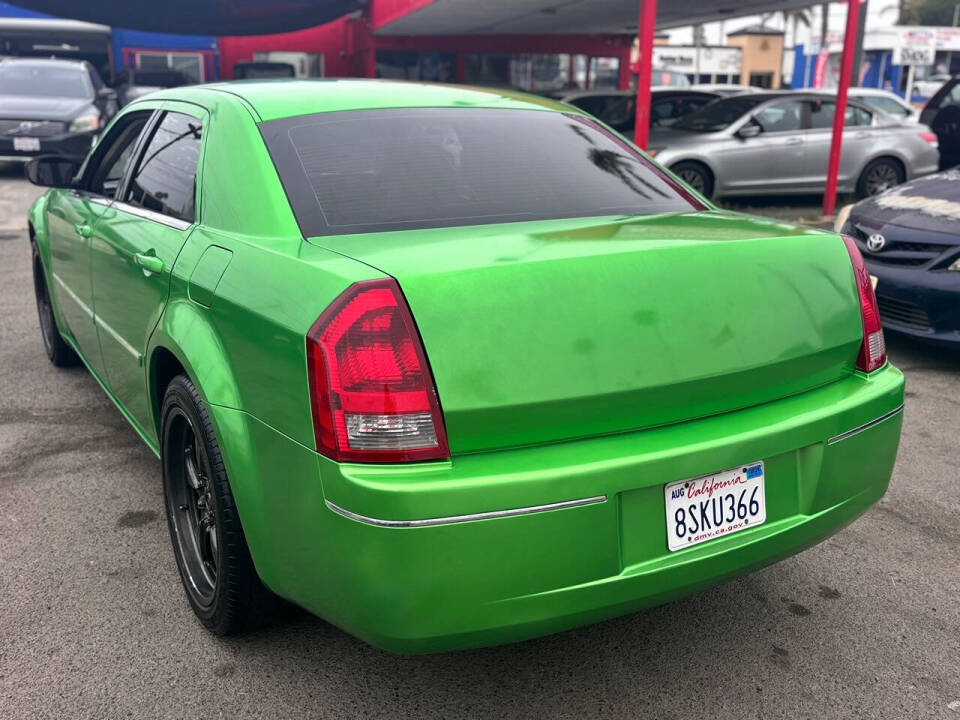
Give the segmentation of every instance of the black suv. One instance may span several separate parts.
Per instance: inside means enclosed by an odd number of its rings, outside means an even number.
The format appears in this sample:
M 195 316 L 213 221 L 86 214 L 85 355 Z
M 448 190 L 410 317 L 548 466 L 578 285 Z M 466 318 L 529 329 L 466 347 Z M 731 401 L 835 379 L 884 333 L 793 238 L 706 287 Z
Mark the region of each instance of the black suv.
M 0 61 L 0 160 L 27 160 L 33 156 L 54 154 L 79 159 L 86 155 L 97 135 L 117 111 L 116 91 L 105 87 L 97 71 L 87 61 L 29 58 L 7 58 Z

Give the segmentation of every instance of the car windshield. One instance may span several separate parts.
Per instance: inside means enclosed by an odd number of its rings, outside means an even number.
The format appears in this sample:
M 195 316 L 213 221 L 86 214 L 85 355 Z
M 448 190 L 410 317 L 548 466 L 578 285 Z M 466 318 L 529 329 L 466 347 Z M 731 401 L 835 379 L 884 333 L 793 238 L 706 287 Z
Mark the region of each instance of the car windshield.
M 591 119 L 576 115 L 542 111 L 471 108 L 372 110 L 328 113 L 275 120 L 260 127 L 305 236 L 313 236 L 565 218 L 647 214 L 701 209 L 701 205 L 632 147 L 615 137 Z
M 11 64 L 0 64 L 0 94 L 28 96 L 76 98 L 87 98 L 92 96 L 92 91 L 84 70 L 80 67 L 49 65 L 9 63 Z
M 753 95 L 739 95 L 731 97 L 717 99 L 703 106 L 682 118 L 670 127 L 676 129 L 695 132 L 714 132 L 724 130 L 746 113 L 769 98 Z

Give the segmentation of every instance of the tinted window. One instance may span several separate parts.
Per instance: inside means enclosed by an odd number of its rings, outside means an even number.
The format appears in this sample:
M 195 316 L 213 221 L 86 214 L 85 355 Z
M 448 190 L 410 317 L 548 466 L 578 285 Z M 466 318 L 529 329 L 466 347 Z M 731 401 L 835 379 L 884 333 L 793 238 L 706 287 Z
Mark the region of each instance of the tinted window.
M 673 125 L 674 128 L 697 132 L 715 132 L 725 129 L 755 107 L 767 99 L 762 96 L 736 96 L 716 100 L 705 105 L 682 118 Z
M 344 112 L 283 119 L 262 124 L 261 129 L 305 236 L 313 236 L 577 217 L 644 214 L 700 208 L 640 154 L 586 118 L 553 112 L 459 108 Z
M 125 197 L 126 202 L 179 219 L 192 222 L 194 218 L 195 179 L 200 148 L 202 128 L 200 120 L 184 114 L 168 112 L 164 115 L 141 156 Z
M 835 112 L 835 103 L 831 101 L 817 101 L 809 102 L 810 110 L 810 129 L 832 129 Z M 857 106 L 847 105 L 844 122 L 845 127 L 850 127 L 870 125 L 872 117 L 869 112 Z
M 795 131 L 801 129 L 802 103 L 794 100 L 788 100 L 771 104 L 763 108 L 753 116 L 754 121 L 759 124 L 764 133 Z
M 120 119 L 112 128 L 109 135 L 99 144 L 90 162 L 90 167 L 86 174 L 91 179 L 86 186 L 91 192 L 114 198 L 133 152 L 138 138 L 153 111 L 142 111 L 129 114 Z
M 82 66 L 62 65 L 55 64 L 3 63 L 0 66 L 0 95 L 12 95 L 54 97 L 85 98 L 92 97 L 93 93 L 88 74 Z

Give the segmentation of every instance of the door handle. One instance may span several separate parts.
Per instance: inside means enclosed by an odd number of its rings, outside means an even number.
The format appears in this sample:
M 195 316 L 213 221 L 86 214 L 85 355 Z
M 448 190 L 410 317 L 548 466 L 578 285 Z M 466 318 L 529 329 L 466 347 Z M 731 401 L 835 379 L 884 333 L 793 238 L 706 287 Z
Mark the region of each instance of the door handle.
M 92 237 L 93 233 L 92 227 L 86 224 L 75 224 L 74 227 L 75 232 L 80 236 L 84 238 L 88 238 Z
M 134 262 L 144 271 L 145 275 L 162 272 L 164 265 L 163 261 L 159 258 L 152 254 L 142 253 L 138 253 L 134 255 Z
M 786 140 L 786 144 L 789 145 L 796 145 L 801 144 L 802 140 L 801 138 L 797 137 L 791 137 Z

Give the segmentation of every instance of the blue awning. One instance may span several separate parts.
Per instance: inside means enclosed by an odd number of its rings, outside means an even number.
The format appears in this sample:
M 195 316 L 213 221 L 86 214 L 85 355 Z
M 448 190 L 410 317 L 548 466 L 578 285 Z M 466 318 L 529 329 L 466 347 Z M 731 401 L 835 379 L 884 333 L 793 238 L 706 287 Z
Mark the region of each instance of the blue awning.
M 107 0 L 8 0 L 11 4 L 59 17 L 139 30 L 168 33 L 217 36 L 269 34 L 297 30 L 322 24 L 359 9 L 365 4 L 365 0 L 165 0 L 161 3 Z

